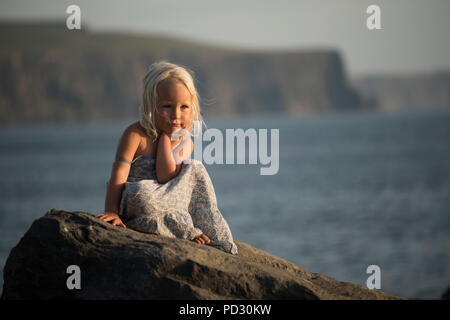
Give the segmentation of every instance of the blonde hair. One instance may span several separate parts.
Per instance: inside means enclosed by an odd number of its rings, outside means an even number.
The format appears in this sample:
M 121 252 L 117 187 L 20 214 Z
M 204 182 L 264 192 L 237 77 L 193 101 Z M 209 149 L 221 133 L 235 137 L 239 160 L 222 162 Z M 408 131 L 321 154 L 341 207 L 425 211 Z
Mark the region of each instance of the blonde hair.
M 191 122 L 187 127 L 188 131 L 193 132 L 193 125 L 194 121 L 200 121 L 204 126 L 205 124 L 201 115 L 200 110 L 199 95 L 194 85 L 194 81 L 190 70 L 178 65 L 165 61 L 161 61 L 151 64 L 143 81 L 143 93 L 142 102 L 140 106 L 140 116 L 139 123 L 144 128 L 147 135 L 154 140 L 155 142 L 161 133 L 156 127 L 155 116 L 156 116 L 158 99 L 158 93 L 157 89 L 160 82 L 168 78 L 176 80 L 185 85 L 191 96 L 192 100 L 192 111 Z

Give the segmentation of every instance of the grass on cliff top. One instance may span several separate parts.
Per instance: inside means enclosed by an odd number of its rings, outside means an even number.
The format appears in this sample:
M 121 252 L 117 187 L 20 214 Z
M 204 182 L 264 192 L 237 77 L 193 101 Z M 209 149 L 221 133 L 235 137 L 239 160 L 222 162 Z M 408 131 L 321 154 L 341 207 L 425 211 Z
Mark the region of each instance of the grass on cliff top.
M 64 21 L 47 23 L 42 22 L 30 23 L 0 23 L 0 50 L 14 50 L 25 51 L 30 54 L 38 54 L 51 48 L 67 50 L 75 50 L 80 52 L 100 49 L 103 50 L 119 50 L 122 52 L 141 52 L 149 51 L 161 54 L 165 54 L 169 52 L 195 53 L 215 52 L 213 53 L 228 52 L 235 52 L 235 50 L 223 48 L 218 46 L 212 46 L 189 40 L 186 40 L 168 35 L 142 35 L 130 33 L 118 32 L 93 32 L 87 27 L 82 26 L 82 30 L 68 30 Z

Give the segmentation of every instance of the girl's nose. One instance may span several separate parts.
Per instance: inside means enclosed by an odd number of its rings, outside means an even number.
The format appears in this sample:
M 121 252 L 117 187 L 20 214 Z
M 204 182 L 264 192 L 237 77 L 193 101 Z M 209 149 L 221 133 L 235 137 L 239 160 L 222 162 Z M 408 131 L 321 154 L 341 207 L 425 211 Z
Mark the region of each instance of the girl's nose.
M 178 119 L 180 117 L 181 113 L 181 109 L 178 107 L 176 107 L 173 111 L 172 109 L 171 117 L 172 115 L 172 119 Z

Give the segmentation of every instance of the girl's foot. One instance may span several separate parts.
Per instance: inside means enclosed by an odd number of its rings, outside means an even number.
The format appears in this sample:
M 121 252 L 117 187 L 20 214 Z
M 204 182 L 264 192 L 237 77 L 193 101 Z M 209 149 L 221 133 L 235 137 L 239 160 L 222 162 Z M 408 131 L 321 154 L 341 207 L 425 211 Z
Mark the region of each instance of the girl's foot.
M 198 244 L 208 244 L 210 243 L 210 239 L 204 234 L 201 235 L 191 240 L 192 241 L 197 243 Z

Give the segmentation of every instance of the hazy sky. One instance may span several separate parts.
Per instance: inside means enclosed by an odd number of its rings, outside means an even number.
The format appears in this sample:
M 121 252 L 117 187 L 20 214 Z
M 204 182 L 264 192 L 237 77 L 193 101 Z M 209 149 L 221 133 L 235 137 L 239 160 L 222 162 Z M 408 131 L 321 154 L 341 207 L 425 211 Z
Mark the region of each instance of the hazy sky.
M 335 48 L 341 52 L 347 72 L 352 76 L 381 73 L 405 73 L 426 72 L 444 69 L 450 70 L 450 43 L 448 34 L 450 30 L 450 0 L 323 0 L 291 1 L 285 0 L 271 1 L 257 0 L 245 1 L 228 0 L 224 1 L 202 0 L 183 1 L 165 0 L 125 0 L 121 1 L 103 0 L 28 0 L 0 0 L 0 20 L 30 19 L 34 20 L 51 19 L 60 19 L 64 21 L 67 17 L 66 9 L 71 3 L 80 6 L 82 23 L 94 30 L 106 30 L 137 31 L 141 33 L 161 33 L 224 45 L 274 50 L 285 49 Z M 381 9 L 381 30 L 368 30 L 366 26 L 367 8 L 371 4 L 378 4 Z

